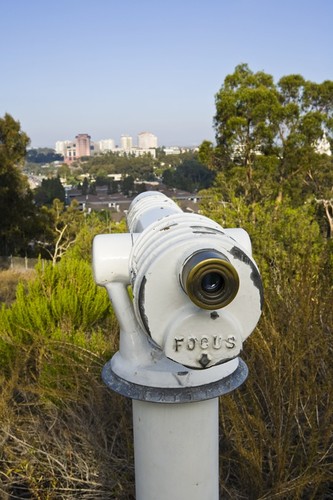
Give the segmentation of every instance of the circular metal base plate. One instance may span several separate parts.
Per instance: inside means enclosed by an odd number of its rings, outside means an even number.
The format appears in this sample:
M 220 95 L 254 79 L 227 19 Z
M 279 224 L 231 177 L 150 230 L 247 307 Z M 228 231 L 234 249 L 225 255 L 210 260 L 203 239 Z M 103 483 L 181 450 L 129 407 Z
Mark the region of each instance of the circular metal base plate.
M 201 401 L 215 398 L 228 393 L 240 386 L 246 379 L 248 375 L 248 369 L 246 363 L 239 358 L 239 364 L 237 369 L 230 375 L 220 380 L 200 386 L 176 388 L 170 387 L 150 387 L 133 383 L 125 380 L 118 376 L 112 369 L 111 364 L 111 360 L 103 367 L 102 374 L 102 378 L 107 387 L 116 392 L 126 397 L 137 400 L 161 403 L 187 403 Z

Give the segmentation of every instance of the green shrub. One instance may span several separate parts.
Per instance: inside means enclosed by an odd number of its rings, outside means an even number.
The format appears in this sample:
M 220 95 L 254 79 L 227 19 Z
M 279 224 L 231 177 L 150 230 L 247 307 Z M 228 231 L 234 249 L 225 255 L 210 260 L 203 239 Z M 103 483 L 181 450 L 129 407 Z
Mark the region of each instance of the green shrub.
M 255 331 L 245 343 L 242 356 L 249 368 L 249 378 L 241 388 L 220 399 L 221 452 L 221 490 L 226 498 L 269 499 L 283 500 L 329 498 L 332 493 L 333 433 L 333 366 L 332 362 L 333 342 L 333 316 L 332 243 L 321 236 L 313 205 L 307 204 L 294 208 L 286 199 L 279 205 L 269 202 L 249 205 L 237 197 L 225 205 L 208 202 L 205 207 L 205 214 L 212 216 L 225 227 L 243 227 L 250 233 L 256 261 L 263 276 L 265 299 L 263 315 Z
M 48 337 L 52 336 L 53 332 L 59 329 L 65 334 L 70 334 L 80 329 L 88 334 L 111 314 L 110 302 L 104 289 L 97 287 L 93 280 L 91 267 L 87 262 L 64 258 L 60 263 L 53 267 L 51 263 L 37 266 L 37 277 L 26 285 L 18 284 L 15 303 L 9 308 L 3 308 L 1 315 L 1 322 L 7 331 L 11 331 L 13 335 L 42 335 Z
M 97 287 L 93 281 L 91 267 L 87 262 L 64 258 L 56 267 L 51 264 L 38 265 L 36 278 L 32 280 L 27 284 L 19 284 L 17 288 L 16 301 L 9 307 L 3 306 L 0 312 L 0 372 L 9 377 L 14 367 L 27 365 L 30 369 L 51 345 L 59 344 L 63 346 L 70 346 L 73 350 L 72 356 L 78 352 L 82 355 L 85 350 L 94 356 L 98 356 L 104 359 L 116 348 L 117 338 L 116 334 L 117 326 L 108 297 L 104 289 Z
M 117 348 L 117 325 L 105 290 L 96 287 L 92 278 L 91 267 L 88 263 L 65 257 L 58 265 L 38 266 L 36 277 L 25 286 L 18 286 L 15 302 L 9 307 L 3 306 L 0 312 L 0 476 L 0 498 L 68 499 L 77 498 L 106 498 L 110 495 L 115 498 L 125 498 L 133 486 L 133 468 L 127 465 L 132 459 L 132 445 L 124 446 L 124 437 L 128 430 L 130 406 L 126 400 L 110 393 L 101 381 L 102 366 Z
M 277 207 L 270 202 L 246 206 L 240 198 L 227 205 L 206 205 L 205 212 L 226 227 L 245 227 L 251 236 L 255 258 L 263 275 L 265 294 L 264 312 L 257 328 L 245 343 L 242 356 L 249 368 L 249 378 L 239 389 L 220 399 L 220 468 L 221 496 L 228 499 L 294 500 L 330 498 L 332 493 L 333 433 L 333 366 L 331 358 L 333 350 L 332 265 L 332 242 L 322 239 L 311 203 L 295 209 L 286 200 Z M 70 499 L 77 498 L 130 500 L 134 494 L 133 445 L 130 401 L 106 390 L 100 379 L 102 366 L 117 348 L 117 323 L 105 291 L 96 287 L 92 279 L 90 263 L 73 257 L 81 254 L 73 250 L 55 266 L 38 267 L 36 279 L 18 287 L 16 301 L 9 307 L 3 306 L 0 312 L 0 458 L 1 490 L 8 498 L 23 497 L 42 499 Z

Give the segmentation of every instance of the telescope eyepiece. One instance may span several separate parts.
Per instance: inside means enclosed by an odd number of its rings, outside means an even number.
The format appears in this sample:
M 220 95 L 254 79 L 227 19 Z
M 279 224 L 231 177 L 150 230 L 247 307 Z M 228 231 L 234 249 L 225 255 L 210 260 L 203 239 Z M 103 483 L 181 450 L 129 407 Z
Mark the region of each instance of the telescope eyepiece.
M 201 283 L 201 287 L 204 293 L 211 294 L 220 293 L 218 292 L 222 291 L 225 286 L 225 282 L 224 278 L 220 273 L 216 272 L 209 272 L 202 277 Z
M 193 254 L 185 261 L 181 275 L 181 283 L 184 290 L 194 304 L 201 308 L 210 310 L 223 308 L 231 302 L 235 297 L 239 288 L 239 278 L 236 270 L 229 261 L 226 256 L 217 251 L 208 249 L 198 251 Z

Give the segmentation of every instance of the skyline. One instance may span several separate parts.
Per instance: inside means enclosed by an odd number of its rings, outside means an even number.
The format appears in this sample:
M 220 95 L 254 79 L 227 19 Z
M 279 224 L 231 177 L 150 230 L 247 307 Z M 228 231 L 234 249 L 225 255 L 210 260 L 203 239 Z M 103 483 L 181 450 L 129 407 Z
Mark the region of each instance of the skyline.
M 133 136 L 132 136 L 128 134 L 122 134 L 118 137 L 108 137 L 98 138 L 92 139 L 90 134 L 86 130 L 83 134 L 86 134 L 90 136 L 92 144 L 93 143 L 104 141 L 113 141 L 118 148 L 121 143 L 126 138 L 130 139 L 133 143 L 133 146 L 138 146 L 138 145 L 140 141 L 140 136 L 142 136 L 148 134 L 156 138 L 157 142 L 158 141 L 158 137 L 150 131 L 142 131 L 138 132 Z M 82 135 L 81 131 L 80 133 L 75 135 L 75 137 L 62 139 L 63 140 L 57 140 L 56 143 L 59 142 L 75 142 L 76 137 L 78 135 Z M 133 141 L 135 138 L 134 143 Z
M 206 139 L 214 141 L 213 117 L 215 113 L 215 96 L 227 75 L 233 72 L 238 64 L 247 63 L 252 71 L 264 71 L 273 75 L 275 82 L 286 74 L 299 73 L 306 79 L 319 83 L 333 79 L 333 59 L 330 52 L 333 41 L 331 25 L 333 3 L 329 0 L 278 0 L 268 2 L 264 0 L 207 0 L 203 3 L 197 0 L 160 2 L 153 0 L 116 2 L 112 0 L 98 0 L 92 4 L 84 0 L 50 1 L 0 0 L 1 11 L 0 26 L 0 39 L 2 48 L 2 77 L 0 81 L 0 117 L 7 112 L 21 123 L 21 127 L 31 139 L 31 147 L 55 147 L 56 141 L 72 139 L 79 133 L 88 133 L 94 141 L 111 138 L 117 140 L 122 134 L 134 136 L 145 130 L 157 135 L 160 146 L 196 146 Z

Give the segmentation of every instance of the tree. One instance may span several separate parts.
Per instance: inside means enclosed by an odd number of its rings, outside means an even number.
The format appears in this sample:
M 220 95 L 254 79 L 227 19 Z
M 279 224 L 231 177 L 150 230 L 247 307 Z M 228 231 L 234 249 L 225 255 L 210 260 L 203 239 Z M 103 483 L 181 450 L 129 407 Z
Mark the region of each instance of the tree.
M 13 167 L 17 167 L 22 164 L 26 154 L 26 149 L 30 141 L 26 133 L 22 132 L 20 129 L 20 123 L 12 118 L 7 112 L 4 117 L 0 119 L 0 173 L 2 174 Z
M 127 175 L 123 180 L 121 184 L 122 188 L 122 192 L 126 195 L 129 195 L 130 193 L 130 192 L 134 191 L 134 179 L 131 175 Z
M 175 182 L 174 179 L 175 175 L 174 174 L 174 170 L 170 168 L 166 169 L 165 169 L 162 174 L 162 180 L 165 185 L 169 187 L 173 187 Z
M 78 201 L 74 200 L 66 210 L 63 203 L 58 199 L 54 199 L 51 209 L 44 206 L 41 208 L 41 212 L 46 219 L 48 219 L 49 223 L 45 225 L 46 230 L 42 239 L 38 243 L 40 247 L 44 249 L 51 259 L 54 266 L 75 242 L 80 229 L 84 222 L 84 214 L 78 210 Z
M 57 154 L 53 149 L 49 148 L 38 148 L 36 149 L 30 149 L 27 153 L 26 158 L 27 162 L 44 164 L 46 163 L 50 163 L 56 161 L 61 161 L 64 159 L 63 155 Z
M 87 177 L 84 177 L 81 188 L 82 195 L 86 195 L 88 194 L 89 186 L 89 182 Z
M 225 78 L 225 82 L 216 96 L 216 114 L 214 118 L 214 124 L 216 131 L 216 139 L 223 164 L 228 168 L 234 163 L 245 168 L 247 181 L 251 183 L 253 166 L 256 154 L 270 150 L 276 132 L 276 118 L 279 107 L 278 95 L 271 76 L 262 72 L 254 73 L 244 64 L 236 67 L 235 72 Z
M 81 163 L 84 172 L 98 176 L 106 176 L 113 173 L 132 176 L 134 179 L 150 181 L 155 179 L 154 168 L 157 164 L 157 161 L 149 154 L 137 157 L 131 154 L 125 155 L 119 155 L 118 153 L 108 152 L 90 157 L 83 163 Z
M 317 204 L 321 205 L 324 209 L 325 214 L 327 221 L 327 226 L 328 224 L 327 231 L 327 237 L 329 238 L 333 238 L 333 198 L 331 199 L 316 199 Z
M 275 190 L 276 200 L 281 201 L 283 195 L 297 192 L 302 195 L 302 190 L 310 192 L 308 174 L 314 175 L 314 165 L 318 165 L 316 144 L 325 135 L 332 146 L 333 140 L 333 82 L 328 81 L 318 84 L 307 81 L 300 75 L 289 75 L 282 77 L 276 85 L 271 75 L 261 72 L 253 73 L 245 63 L 236 67 L 234 73 L 226 77 L 222 86 L 216 96 L 216 113 L 214 119 L 214 125 L 216 133 L 216 147 L 213 152 L 210 144 L 205 141 L 200 148 L 201 157 L 206 158 L 212 168 L 225 173 L 226 181 L 238 175 L 238 187 L 249 200 L 255 200 L 264 181 L 271 191 Z
M 5 114 L 4 118 L 0 118 L 0 211 L 1 215 L 0 222 L 0 253 L 4 255 L 13 254 L 17 254 L 25 252 L 28 243 L 38 229 L 36 225 L 36 209 L 33 202 L 33 197 L 26 178 L 21 171 L 29 141 L 28 136 L 20 128 L 20 123 L 14 120 L 11 115 Z
M 36 189 L 35 196 L 35 200 L 38 205 L 51 205 L 56 198 L 63 202 L 65 201 L 65 190 L 60 180 L 59 176 L 55 178 L 43 179 L 40 187 Z
M 216 174 L 209 169 L 194 157 L 190 159 L 186 159 L 174 169 L 167 169 L 163 171 L 163 182 L 168 186 L 189 191 L 196 191 L 200 189 L 208 188 L 212 183 Z
M 200 146 L 198 156 L 200 162 L 206 165 L 211 165 L 214 157 L 214 147 L 212 142 L 207 140 L 204 140 Z

